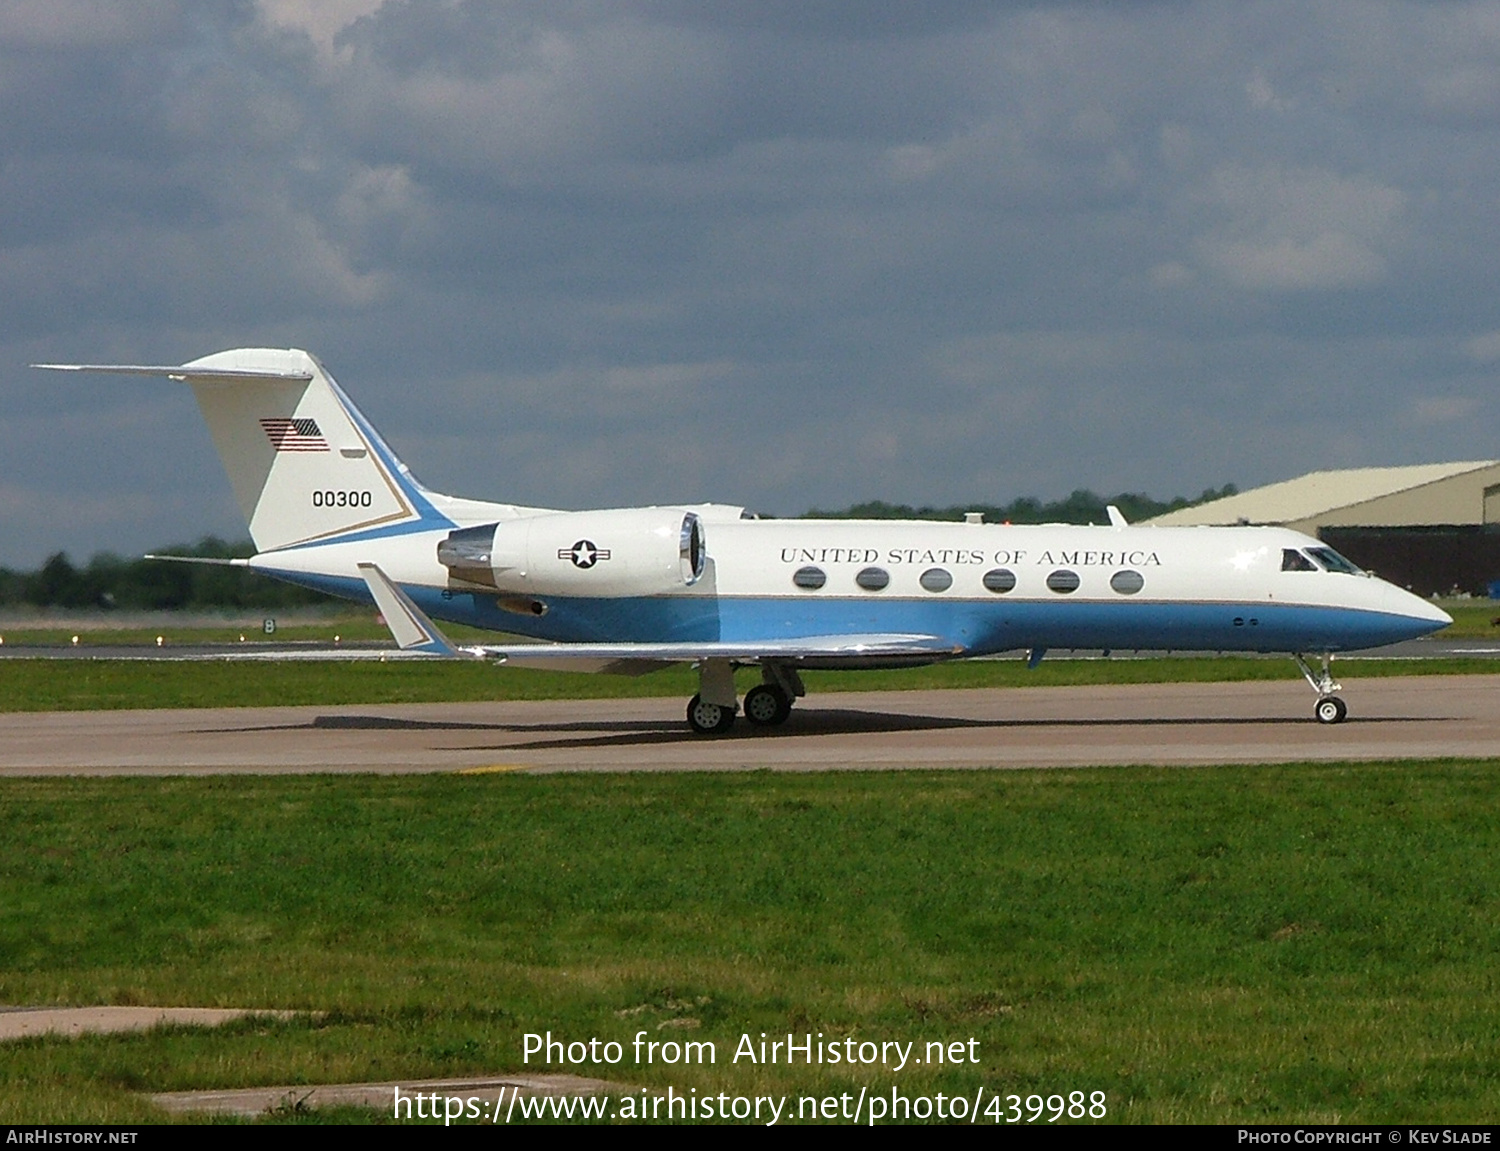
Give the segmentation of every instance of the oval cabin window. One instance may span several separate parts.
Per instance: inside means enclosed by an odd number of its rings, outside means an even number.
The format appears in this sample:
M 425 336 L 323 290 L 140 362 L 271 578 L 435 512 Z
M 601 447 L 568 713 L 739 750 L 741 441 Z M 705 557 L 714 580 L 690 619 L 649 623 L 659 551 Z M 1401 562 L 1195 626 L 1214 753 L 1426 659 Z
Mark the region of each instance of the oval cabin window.
M 1058 594 L 1068 594 L 1077 590 L 1080 585 L 1080 578 L 1077 573 L 1063 568 L 1050 573 L 1046 580 L 1046 586 L 1052 591 Z
M 809 590 L 816 590 L 821 588 L 825 585 L 827 577 L 823 570 L 814 566 L 805 566 L 797 570 L 792 577 L 794 585 L 799 588 Z
M 1014 589 L 1017 582 L 1015 574 L 1007 569 L 994 569 L 985 573 L 982 580 L 984 588 L 997 594 L 1004 594 Z
M 945 591 L 951 587 L 953 580 L 949 572 L 940 568 L 933 568 L 924 572 L 920 578 L 920 584 L 927 591 L 936 593 Z
M 1144 578 L 1140 573 L 1132 570 L 1123 570 L 1116 573 L 1111 577 L 1110 586 L 1116 592 L 1122 595 L 1133 595 L 1141 591 L 1144 585 Z
M 855 578 L 856 584 L 863 589 L 871 591 L 880 591 L 887 587 L 890 581 L 889 573 L 884 569 L 877 567 L 869 567 L 860 571 Z

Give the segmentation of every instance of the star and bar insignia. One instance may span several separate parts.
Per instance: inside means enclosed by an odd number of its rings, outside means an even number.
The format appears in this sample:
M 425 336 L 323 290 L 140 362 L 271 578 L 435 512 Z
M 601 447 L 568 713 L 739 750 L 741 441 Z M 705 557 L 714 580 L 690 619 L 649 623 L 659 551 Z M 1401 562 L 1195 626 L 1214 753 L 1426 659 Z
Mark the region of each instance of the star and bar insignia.
M 609 549 L 600 549 L 590 540 L 585 539 L 577 541 L 571 548 L 558 549 L 558 559 L 569 559 L 577 568 L 586 569 L 593 567 L 597 562 L 610 559 L 611 553 Z

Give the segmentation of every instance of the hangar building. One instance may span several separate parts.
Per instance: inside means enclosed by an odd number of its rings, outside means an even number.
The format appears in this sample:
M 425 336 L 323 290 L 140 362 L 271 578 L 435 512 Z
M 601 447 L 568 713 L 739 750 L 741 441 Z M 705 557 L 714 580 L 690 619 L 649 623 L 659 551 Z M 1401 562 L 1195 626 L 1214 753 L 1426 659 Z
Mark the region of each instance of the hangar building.
M 1464 593 L 1486 595 L 1490 584 L 1500 580 L 1500 460 L 1393 467 L 1321 471 L 1159 516 L 1147 522 L 1160 525 L 1276 524 L 1316 536 L 1367 570 L 1425 596 Z

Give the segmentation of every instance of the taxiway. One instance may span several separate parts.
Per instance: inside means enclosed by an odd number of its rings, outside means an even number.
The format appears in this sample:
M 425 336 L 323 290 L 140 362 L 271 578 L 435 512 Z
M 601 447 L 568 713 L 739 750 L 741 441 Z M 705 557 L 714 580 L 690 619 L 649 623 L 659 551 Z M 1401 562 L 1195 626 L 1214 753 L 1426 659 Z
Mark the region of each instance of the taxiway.
M 1301 681 L 823 694 L 801 702 L 784 728 L 753 730 L 742 720 L 728 737 L 706 740 L 687 731 L 678 699 L 605 700 L 0 714 L 0 776 L 337 772 L 771 770 L 1051 767 L 1138 764 L 1170 765 L 1491 756 L 1500 751 L 1500 675 L 1360 678 L 1345 689 L 1351 719 L 1340 726 L 1319 726 L 1312 717 L 1313 695 Z

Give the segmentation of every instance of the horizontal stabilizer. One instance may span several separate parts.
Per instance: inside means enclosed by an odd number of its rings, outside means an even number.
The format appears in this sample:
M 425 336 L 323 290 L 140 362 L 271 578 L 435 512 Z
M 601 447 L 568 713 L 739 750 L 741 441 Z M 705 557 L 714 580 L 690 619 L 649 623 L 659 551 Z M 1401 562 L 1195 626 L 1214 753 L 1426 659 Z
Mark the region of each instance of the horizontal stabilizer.
M 287 371 L 206 367 L 142 365 L 64 364 L 31 364 L 33 368 L 48 370 L 162 377 L 188 381 L 221 379 L 228 380 L 275 380 L 309 382 L 314 378 L 311 372 L 294 370 Z
M 242 567 L 249 566 L 249 560 L 245 558 L 231 558 L 205 557 L 146 554 L 142 558 L 147 560 L 164 561 L 219 566 L 229 566 Z

